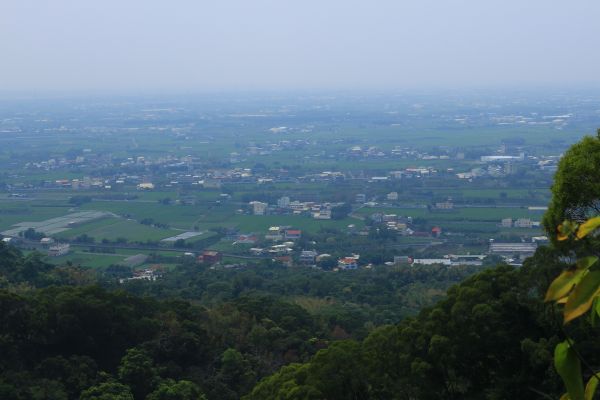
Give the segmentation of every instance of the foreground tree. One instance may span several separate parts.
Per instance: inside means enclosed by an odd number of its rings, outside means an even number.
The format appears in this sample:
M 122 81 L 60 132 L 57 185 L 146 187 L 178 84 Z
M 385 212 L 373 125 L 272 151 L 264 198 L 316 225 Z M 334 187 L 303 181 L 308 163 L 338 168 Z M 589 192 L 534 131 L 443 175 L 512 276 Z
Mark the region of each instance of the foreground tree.
M 593 327 L 598 324 L 597 320 L 600 316 L 600 269 L 597 256 L 591 255 L 586 257 L 579 258 L 576 264 L 564 271 L 555 279 L 547 290 L 545 300 L 564 304 L 563 313 L 564 324 L 568 323 L 591 311 L 591 323 Z M 567 392 L 562 399 L 575 400 L 593 400 L 600 378 L 599 373 L 586 361 L 585 356 L 577 349 L 574 339 L 565 333 L 566 339 L 556 346 L 554 354 L 554 365 L 564 382 Z M 569 220 L 562 223 L 556 240 L 567 241 L 572 236 L 574 240 L 583 239 L 596 231 L 600 226 L 600 217 L 594 217 L 580 225 Z M 587 367 L 590 377 L 584 388 L 582 373 L 582 364 Z
M 566 220 L 581 223 L 591 217 L 600 214 L 600 128 L 596 137 L 588 136 L 571 147 L 565 154 L 559 163 L 559 168 L 554 177 L 554 182 L 552 188 L 552 199 L 543 220 L 544 226 L 555 247 L 563 252 L 580 251 L 585 248 L 589 250 L 590 246 L 598 247 L 598 241 L 593 238 L 583 240 L 578 243 L 562 242 L 557 239 L 559 234 L 557 228 Z

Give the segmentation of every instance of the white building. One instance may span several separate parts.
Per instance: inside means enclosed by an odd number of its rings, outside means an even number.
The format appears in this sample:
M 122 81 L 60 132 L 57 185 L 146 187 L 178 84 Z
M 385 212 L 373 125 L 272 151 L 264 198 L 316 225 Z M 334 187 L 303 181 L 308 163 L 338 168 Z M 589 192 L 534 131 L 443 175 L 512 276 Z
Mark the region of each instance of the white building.
M 316 219 L 328 220 L 331 219 L 331 210 L 327 209 L 325 210 L 321 210 L 317 212 L 313 213 L 313 218 Z
M 269 240 L 278 241 L 283 239 L 283 233 L 281 228 L 277 226 L 273 226 L 269 228 L 268 232 L 265 236 L 265 239 Z
M 413 265 L 433 265 L 437 264 L 446 265 L 451 265 L 452 263 L 450 259 L 443 258 L 441 259 L 414 259 L 413 261 Z
M 519 156 L 496 155 L 488 156 L 481 156 L 481 161 L 484 162 L 501 162 L 518 161 L 522 161 L 526 158 L 524 153 L 520 153 Z
M 266 214 L 266 210 L 268 206 L 268 203 L 261 202 L 257 201 L 253 201 L 249 203 L 252 207 L 254 216 L 255 215 L 264 215 Z
M 286 196 L 284 196 L 277 200 L 277 204 L 279 208 L 288 208 L 290 204 L 290 198 Z
M 534 224 L 529 218 L 518 218 L 514 223 L 514 227 L 521 228 L 532 228 Z
M 399 197 L 397 192 L 391 192 L 387 194 L 386 199 L 392 201 L 397 201 Z
M 52 246 L 51 246 L 48 251 L 48 255 L 52 257 L 57 257 L 65 255 L 69 253 L 70 249 L 70 245 L 68 244 L 57 244 Z
M 302 250 L 300 256 L 300 261 L 301 263 L 310 264 L 314 264 L 316 258 L 318 254 L 318 253 L 312 250 Z
M 149 183 L 148 182 L 144 183 L 141 183 L 137 185 L 137 189 L 140 190 L 152 190 L 156 187 L 155 186 L 153 183 Z
M 438 202 L 435 204 L 435 208 L 437 209 L 444 210 L 452 210 L 454 207 L 454 205 L 452 201 L 450 200 L 448 200 L 444 202 Z

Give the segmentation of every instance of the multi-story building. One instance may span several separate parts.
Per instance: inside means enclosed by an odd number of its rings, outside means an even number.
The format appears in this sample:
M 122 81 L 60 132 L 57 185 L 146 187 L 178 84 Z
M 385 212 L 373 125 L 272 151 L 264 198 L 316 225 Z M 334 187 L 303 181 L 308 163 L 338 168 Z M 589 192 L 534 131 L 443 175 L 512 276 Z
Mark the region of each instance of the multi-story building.
M 252 207 L 253 213 L 255 215 L 265 215 L 268 205 L 268 203 L 266 203 L 258 201 L 253 201 L 249 203 Z
M 48 250 L 48 255 L 52 257 L 57 257 L 65 255 L 69 253 L 70 249 L 70 245 L 68 244 L 55 244 L 57 245 L 50 246 Z

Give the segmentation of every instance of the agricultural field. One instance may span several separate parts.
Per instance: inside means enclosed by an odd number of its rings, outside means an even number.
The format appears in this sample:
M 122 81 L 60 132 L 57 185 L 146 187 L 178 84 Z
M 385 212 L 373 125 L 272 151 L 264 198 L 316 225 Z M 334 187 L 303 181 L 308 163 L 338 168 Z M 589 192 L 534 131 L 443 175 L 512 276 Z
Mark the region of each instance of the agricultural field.
M 121 264 L 128 256 L 124 254 L 104 254 L 74 251 L 66 255 L 58 257 L 47 258 L 47 261 L 53 264 L 60 265 L 68 263 L 75 265 L 83 266 L 91 268 L 104 268 L 116 264 Z
M 98 242 L 104 239 L 113 241 L 120 238 L 124 238 L 131 242 L 158 241 L 171 236 L 176 235 L 181 232 L 170 229 L 162 229 L 140 224 L 139 222 L 130 219 L 116 218 L 111 218 L 104 221 L 99 221 L 81 226 L 75 229 L 64 232 L 58 235 L 59 237 L 71 239 L 84 234 Z
M 166 224 L 173 228 L 186 230 L 193 229 L 194 224 L 208 211 L 207 207 L 199 206 L 164 205 L 157 202 L 150 202 L 131 200 L 133 201 L 95 201 L 83 205 L 81 209 L 90 209 L 106 211 L 114 213 L 125 218 L 130 218 L 139 221 L 146 219 L 151 219 L 155 222 Z

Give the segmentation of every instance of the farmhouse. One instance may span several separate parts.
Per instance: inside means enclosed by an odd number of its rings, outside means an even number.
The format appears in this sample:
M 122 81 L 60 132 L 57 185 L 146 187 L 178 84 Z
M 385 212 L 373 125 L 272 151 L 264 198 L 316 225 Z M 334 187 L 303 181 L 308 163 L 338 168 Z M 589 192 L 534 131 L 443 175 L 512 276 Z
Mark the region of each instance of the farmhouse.
M 277 226 L 273 226 L 269 228 L 268 232 L 265 236 L 265 239 L 269 240 L 278 241 L 283 239 L 283 234 L 282 231 L 284 230 Z
M 338 259 L 338 268 L 344 270 L 354 270 L 358 268 L 358 260 L 360 256 L 358 255 L 351 255 L 353 256 L 345 257 Z
M 70 245 L 68 244 L 55 244 L 57 245 L 50 246 L 48 251 L 48 255 L 51 257 L 57 257 L 65 255 L 69 253 L 70 249 Z
M 289 229 L 287 230 L 285 230 L 285 239 L 289 240 L 293 240 L 300 239 L 301 237 L 302 232 L 301 230 Z
M 201 261 L 204 263 L 212 264 L 221 261 L 223 255 L 219 252 L 210 250 L 206 250 L 202 253 L 201 257 Z
M 318 254 L 318 253 L 312 250 L 302 250 L 299 258 L 301 263 L 308 264 L 314 264 L 316 258 Z

